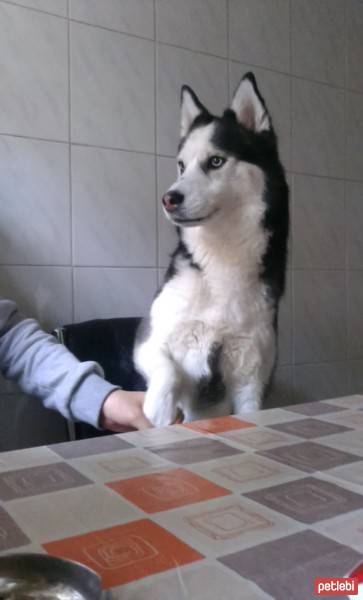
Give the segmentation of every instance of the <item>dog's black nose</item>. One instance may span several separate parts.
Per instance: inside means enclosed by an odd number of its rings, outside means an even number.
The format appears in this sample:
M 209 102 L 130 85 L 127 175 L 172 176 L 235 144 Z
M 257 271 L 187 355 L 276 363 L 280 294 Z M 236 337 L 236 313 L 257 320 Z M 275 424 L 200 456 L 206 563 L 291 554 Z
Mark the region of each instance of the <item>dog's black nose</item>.
M 162 198 L 162 202 L 165 208 L 168 212 L 173 212 L 179 205 L 183 203 L 184 199 L 184 195 L 181 193 L 177 191 L 168 191 Z

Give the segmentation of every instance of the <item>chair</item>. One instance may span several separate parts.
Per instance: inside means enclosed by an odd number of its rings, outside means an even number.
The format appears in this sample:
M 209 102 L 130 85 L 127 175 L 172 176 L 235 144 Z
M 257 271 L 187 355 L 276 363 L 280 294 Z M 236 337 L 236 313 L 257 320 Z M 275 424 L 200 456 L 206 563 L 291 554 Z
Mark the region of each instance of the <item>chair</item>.
M 141 321 L 139 317 L 100 319 L 65 325 L 54 330 L 54 334 L 60 342 L 66 346 L 80 361 L 95 361 L 101 365 L 104 371 L 106 379 L 112 383 L 130 391 L 144 391 L 146 388 L 144 379 L 134 368 L 132 357 L 132 352 L 137 329 Z M 71 439 L 81 439 L 107 434 L 111 432 L 100 431 L 88 424 L 78 422 L 68 424 L 68 430 Z

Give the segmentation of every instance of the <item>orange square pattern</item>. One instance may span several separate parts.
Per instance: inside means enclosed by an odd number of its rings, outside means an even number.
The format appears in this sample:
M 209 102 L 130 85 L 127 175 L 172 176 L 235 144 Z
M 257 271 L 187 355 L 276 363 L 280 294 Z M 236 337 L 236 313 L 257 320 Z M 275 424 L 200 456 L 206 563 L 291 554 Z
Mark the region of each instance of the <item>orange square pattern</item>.
M 90 567 L 101 576 L 103 588 L 109 588 L 128 583 L 141 578 L 202 559 L 203 556 L 163 528 L 147 519 L 143 519 L 126 524 L 105 529 L 44 544 L 44 549 L 51 555 L 77 561 Z
M 242 429 L 247 428 L 254 427 L 257 425 L 244 421 L 242 421 L 231 416 L 224 417 L 219 417 L 211 419 L 195 421 L 184 425 L 183 426 L 189 429 L 197 431 L 203 433 L 219 433 L 229 431 Z
M 216 498 L 232 494 L 231 492 L 195 474 L 180 468 L 124 480 L 113 482 L 105 484 L 110 488 L 146 512 L 151 513 L 172 509 L 182 506 Z

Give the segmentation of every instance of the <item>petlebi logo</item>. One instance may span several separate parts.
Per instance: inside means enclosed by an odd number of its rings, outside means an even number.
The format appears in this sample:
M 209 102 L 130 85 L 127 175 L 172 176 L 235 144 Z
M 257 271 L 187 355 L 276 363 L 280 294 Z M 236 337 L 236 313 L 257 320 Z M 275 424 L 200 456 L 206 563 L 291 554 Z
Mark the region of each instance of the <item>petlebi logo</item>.
M 358 580 L 350 576 L 344 578 L 340 577 L 326 578 L 316 578 L 314 582 L 314 593 L 318 596 L 335 596 L 333 597 L 342 596 L 347 596 L 357 598 L 358 590 Z
M 363 600 L 363 561 L 353 568 L 353 570 L 345 577 L 333 577 L 327 578 L 317 577 L 314 581 L 314 594 L 318 596 L 327 597 L 332 596 L 336 597 L 341 596 L 347 597 L 351 600 Z

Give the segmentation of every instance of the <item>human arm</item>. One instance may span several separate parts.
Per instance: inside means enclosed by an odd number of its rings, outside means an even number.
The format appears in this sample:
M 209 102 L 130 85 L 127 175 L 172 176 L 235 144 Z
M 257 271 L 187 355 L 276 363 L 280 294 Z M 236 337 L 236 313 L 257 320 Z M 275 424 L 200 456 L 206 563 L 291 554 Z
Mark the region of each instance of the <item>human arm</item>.
M 134 397 L 132 393 L 123 391 L 103 379 L 102 368 L 96 363 L 89 361 L 81 363 L 63 346 L 50 335 L 44 332 L 34 319 L 24 319 L 13 302 L 0 298 L 0 369 L 6 378 L 17 382 L 26 393 L 39 397 L 45 406 L 59 411 L 67 419 L 87 422 L 96 427 L 111 425 L 114 430 L 136 426 L 145 427 L 149 422 L 142 420 L 140 400 L 141 396 Z

